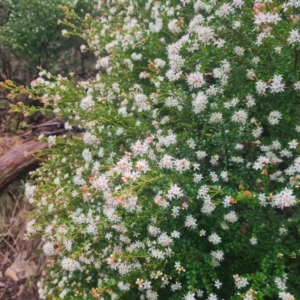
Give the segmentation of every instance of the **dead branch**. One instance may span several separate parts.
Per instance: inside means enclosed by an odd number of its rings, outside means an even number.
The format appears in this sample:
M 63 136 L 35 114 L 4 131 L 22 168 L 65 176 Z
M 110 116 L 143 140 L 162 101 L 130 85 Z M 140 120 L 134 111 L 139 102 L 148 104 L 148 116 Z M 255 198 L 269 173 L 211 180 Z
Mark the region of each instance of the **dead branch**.
M 36 140 L 32 140 L 27 142 L 12 150 L 0 157 L 0 194 L 4 189 L 4 188 L 17 179 L 30 167 L 36 165 L 38 162 L 38 158 L 32 154 L 40 150 L 44 149 L 48 147 L 48 143 L 42 143 Z

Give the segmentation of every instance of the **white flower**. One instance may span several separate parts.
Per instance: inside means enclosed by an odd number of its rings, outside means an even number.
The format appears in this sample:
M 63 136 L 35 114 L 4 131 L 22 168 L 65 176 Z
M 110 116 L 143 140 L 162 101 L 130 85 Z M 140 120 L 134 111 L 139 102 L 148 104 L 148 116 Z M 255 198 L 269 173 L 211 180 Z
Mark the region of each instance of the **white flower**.
M 270 162 L 269 158 L 268 158 L 264 156 L 259 156 L 259 157 L 255 163 L 254 162 L 253 169 L 257 170 L 260 169 L 261 169 Z
M 268 87 L 268 84 L 262 81 L 263 80 L 258 80 L 256 83 L 256 89 L 259 95 L 260 94 L 265 94 L 266 91 Z
M 181 283 L 176 281 L 176 283 L 171 285 L 171 289 L 173 292 L 177 290 L 181 290 L 182 286 Z
M 179 238 L 180 236 L 180 232 L 179 232 L 175 230 L 171 233 L 171 237 L 175 238 Z
M 272 202 L 273 206 L 283 209 L 285 207 L 290 207 L 296 204 L 297 202 L 296 198 L 293 194 L 293 191 L 290 189 L 286 188 L 283 190 L 274 196 L 273 195 Z
M 289 148 L 292 149 L 296 149 L 298 145 L 298 141 L 297 140 L 293 140 L 289 142 L 288 141 Z
M 138 53 L 140 54 L 134 53 L 132 53 L 131 58 L 136 61 L 138 61 L 142 59 L 142 54 Z
M 214 39 L 214 33 L 212 29 L 208 27 L 200 26 L 196 28 L 195 27 L 195 31 L 198 35 L 199 40 L 203 42 L 205 44 L 209 44 L 210 41 Z
M 283 300 L 295 300 L 295 297 L 291 294 L 287 292 L 280 292 L 278 296 Z
M 290 35 L 288 39 L 287 39 L 289 44 L 293 44 L 299 42 L 300 42 L 300 35 L 298 31 L 299 30 L 293 29 L 292 29 L 290 33 Z
M 230 206 L 231 206 L 231 202 L 232 198 L 231 196 L 226 196 L 222 203 L 224 204 L 222 205 L 226 208 Z
M 180 1 L 183 5 L 184 7 L 185 5 L 186 4 L 190 3 L 190 0 L 180 0 Z
M 147 290 L 146 295 L 147 299 L 150 300 L 157 300 L 158 298 L 158 293 L 154 291 L 150 290 Z
M 232 3 L 234 7 L 235 6 L 237 8 L 241 8 L 244 4 L 244 0 L 235 0 L 231 1 L 234 3 Z
M 258 126 L 258 127 L 252 130 L 251 133 L 254 138 L 258 138 L 262 135 L 263 131 L 263 128 L 260 126 Z
M 244 110 L 240 110 L 236 112 L 235 112 L 232 117 L 231 120 L 234 122 L 244 124 L 248 121 L 247 120 L 248 116 L 246 111 Z
M 202 229 L 202 230 L 199 231 L 199 235 L 201 236 L 205 236 L 206 235 L 206 231 Z
M 235 150 L 240 151 L 244 149 L 244 145 L 242 144 L 237 143 L 235 146 Z
M 186 300 L 195 300 L 197 299 L 193 296 L 196 294 L 192 293 L 189 292 L 189 293 L 185 295 L 183 299 Z
M 204 292 L 202 290 L 198 289 L 196 291 L 196 295 L 201 298 L 202 297 L 203 297 Z
M 48 137 L 48 141 L 49 147 L 51 147 L 55 145 L 56 145 L 56 136 L 51 135 L 49 136 Z
M 220 175 L 222 179 L 226 182 L 229 180 L 228 173 L 227 171 L 222 171 Z
M 182 198 L 184 196 L 183 192 L 181 188 L 176 185 L 178 184 L 172 184 L 167 193 L 167 198 L 171 200 L 172 199 L 176 198 L 177 199 Z
M 122 280 L 121 282 L 119 282 L 117 286 L 118 286 L 118 288 L 122 291 L 126 291 L 130 290 L 130 284 L 126 283 L 125 284 Z
M 219 262 L 223 260 L 224 258 L 224 252 L 222 250 L 218 250 L 216 251 L 211 251 L 211 255 L 213 258 L 214 259 L 218 261 Z
M 278 277 L 276 277 L 275 280 L 274 279 L 276 285 L 279 290 L 284 291 L 287 289 L 285 282 L 285 280 Z
M 46 256 L 50 256 L 55 254 L 55 250 L 53 245 L 52 242 L 46 242 L 43 246 L 43 250 Z
M 197 227 L 197 223 L 195 218 L 194 218 L 190 215 L 188 215 L 186 219 L 185 224 L 184 223 L 185 227 L 186 227 L 194 229 Z
M 220 17 L 224 17 L 228 15 L 229 14 L 234 11 L 234 10 L 230 4 L 226 3 L 224 4 L 217 10 L 215 14 Z
M 149 231 L 150 235 L 155 236 L 157 236 L 161 231 L 159 228 L 152 225 L 149 225 L 148 228 L 148 233 Z
M 151 250 L 150 248 L 150 255 L 153 257 L 161 260 L 165 259 L 165 253 L 163 251 L 156 249 L 152 248 Z
M 80 49 L 82 53 L 86 52 L 86 45 L 82 45 L 81 44 Z
M 67 130 L 71 130 L 73 128 L 72 125 L 71 126 L 69 122 L 66 122 L 64 125 L 65 129 Z
M 28 183 L 26 183 L 25 186 L 25 195 L 28 199 L 33 198 L 35 189 L 36 189 L 36 186 L 35 185 L 31 185 Z
M 281 19 L 278 14 L 279 13 L 271 13 L 269 12 L 265 13 L 259 12 L 257 15 L 256 13 L 254 17 L 255 19 L 254 24 L 258 25 L 258 26 L 263 24 L 272 23 L 277 24 Z
M 247 76 L 246 74 L 247 78 L 249 78 L 251 80 L 255 79 L 256 76 L 254 70 L 252 69 L 248 69 L 247 72 Z
M 168 28 L 173 34 L 177 34 L 181 32 L 181 28 L 179 27 L 178 20 L 176 19 L 171 20 L 168 24 Z
M 26 231 L 28 234 L 32 234 L 36 233 L 36 229 L 32 226 L 35 224 L 36 220 L 34 218 L 32 221 L 31 219 L 28 223 L 27 221 L 26 227 Z
M 257 243 L 257 238 L 253 237 L 251 238 L 250 239 L 250 244 L 252 245 L 256 245 Z
M 222 113 L 212 113 L 210 118 L 209 121 L 211 123 L 221 123 L 223 121 L 222 117 Z
M 294 84 L 294 88 L 296 91 L 300 91 L 300 81 L 299 81 L 295 83 Z
M 182 74 L 182 72 L 180 71 L 177 72 L 172 69 L 168 70 L 166 73 L 166 77 L 167 77 L 169 81 L 173 82 L 179 80 Z
M 171 215 L 175 218 L 177 218 L 179 215 L 180 207 L 176 206 L 172 208 L 172 214 Z
M 93 102 L 92 97 L 93 96 L 89 95 L 88 96 L 82 99 L 80 103 L 80 107 L 84 110 L 88 110 L 94 106 L 94 100 Z
M 247 284 L 248 286 L 248 280 L 245 278 L 241 277 L 238 275 L 236 275 L 232 276 L 234 277 L 235 284 L 238 289 L 240 289 L 246 286 Z
M 176 159 L 174 163 L 175 168 L 179 173 L 183 173 L 181 172 L 188 170 L 190 166 L 190 162 L 186 159 L 184 158 L 182 159 Z
M 217 300 L 218 299 L 216 295 L 211 293 L 210 295 L 209 293 L 209 298 L 208 296 L 207 300 Z
M 222 284 L 219 280 L 216 280 L 214 285 L 217 289 L 221 289 L 219 288 L 223 285 Z
M 280 142 L 278 140 L 274 140 L 276 141 L 273 141 L 271 147 L 273 148 L 271 149 L 278 150 L 282 148 L 280 147 L 282 147 Z
M 208 238 L 209 242 L 211 242 L 211 243 L 216 245 L 220 243 L 221 243 L 221 238 L 215 233 L 211 234 Z
M 157 242 L 161 245 L 165 247 L 169 246 L 173 243 L 173 239 L 168 236 L 164 231 L 163 233 L 161 233 L 157 239 Z
M 216 154 L 212 156 L 210 161 L 212 165 L 216 166 L 217 164 L 218 166 L 218 161 L 220 157 L 218 154 Z
M 172 157 L 168 155 L 164 155 L 160 161 L 159 163 L 159 167 L 161 168 L 172 169 L 173 165 L 173 157 Z
M 233 211 L 229 213 L 224 216 L 224 219 L 229 222 L 233 223 L 237 222 L 238 218 L 235 212 Z
M 210 214 L 215 210 L 216 206 L 213 202 L 209 200 L 210 201 L 204 201 L 204 203 L 201 209 L 201 212 L 208 215 Z
M 139 160 L 138 162 L 137 160 L 136 166 L 135 166 L 138 171 L 140 172 L 144 172 L 144 173 L 148 171 L 149 170 L 149 166 L 147 161 L 145 160 Z
M 282 79 L 283 79 L 281 75 L 275 75 L 270 85 L 270 89 L 271 93 L 276 93 L 283 92 L 284 90 L 284 86 L 285 86 L 283 82 L 282 84 Z
M 244 161 L 244 159 L 242 157 L 238 156 L 233 156 L 229 159 L 232 161 L 236 163 L 243 163 Z
M 69 289 L 66 289 L 62 290 L 62 291 L 59 295 L 59 299 L 64 299 L 64 298 L 70 290 Z
M 276 53 L 279 53 L 277 54 L 281 53 L 282 49 L 282 47 L 275 47 L 274 49 Z
M 292 152 L 286 149 L 284 149 L 280 151 L 280 156 L 283 157 L 292 157 Z
M 221 48 L 225 45 L 226 41 L 224 39 L 218 38 L 220 39 L 215 40 L 214 44 L 220 49 Z
M 247 292 L 244 298 L 242 299 L 245 300 L 254 300 L 252 294 L 252 292 Z
M 97 68 L 95 69 L 98 69 L 102 67 L 103 69 L 107 69 L 109 67 L 109 63 L 110 57 L 108 56 L 104 57 L 103 57 L 98 61 L 97 62 L 97 63 L 95 67 Z
M 161 59 L 157 58 L 155 59 L 154 60 L 154 64 L 157 69 L 159 68 L 163 68 L 166 64 L 166 62 Z
M 205 80 L 204 79 L 203 74 L 199 73 L 200 72 L 196 72 L 188 75 L 187 80 L 188 85 L 192 88 L 200 88 L 205 84 Z
M 150 110 L 150 103 L 146 95 L 141 93 L 138 93 L 134 95 L 134 99 L 135 103 L 138 108 L 138 111 L 146 111 Z
M 70 258 L 68 258 L 64 257 L 61 262 L 61 265 L 64 270 L 71 271 L 71 272 L 77 270 L 81 268 L 79 263 L 76 261 Z
M 132 61 L 130 60 L 132 59 L 124 59 L 124 61 L 123 62 L 126 67 L 131 71 L 133 70 L 134 65 Z
M 206 157 L 207 155 L 208 154 L 204 151 L 198 151 L 194 154 L 196 154 L 198 160 L 200 160 Z
M 70 252 L 72 249 L 72 244 L 73 244 L 72 240 L 71 240 L 67 239 L 69 240 L 64 240 L 63 243 L 64 247 L 65 245 L 66 250 Z
M 271 111 L 268 117 L 268 120 L 271 125 L 275 125 L 278 124 L 280 119 L 281 119 L 282 115 L 280 112 L 276 111 L 272 111 L 272 113 Z
M 210 172 L 211 179 L 213 182 L 217 182 L 219 179 L 216 173 L 214 172 Z
M 87 163 L 90 163 L 92 160 L 92 154 L 89 149 L 84 149 L 82 153 L 82 156 Z
M 89 224 L 88 225 L 86 229 L 86 233 L 93 234 L 91 235 L 96 235 L 98 231 L 97 230 L 96 224 L 97 223 L 93 222 Z
M 235 47 L 234 50 L 236 54 L 240 56 L 244 55 L 244 53 L 245 49 L 241 47 Z

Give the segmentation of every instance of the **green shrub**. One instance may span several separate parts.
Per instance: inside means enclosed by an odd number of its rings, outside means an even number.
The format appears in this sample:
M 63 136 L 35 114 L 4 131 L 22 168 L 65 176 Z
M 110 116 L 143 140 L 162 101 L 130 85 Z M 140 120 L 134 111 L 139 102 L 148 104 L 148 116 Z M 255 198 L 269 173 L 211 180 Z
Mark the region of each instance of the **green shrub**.
M 94 80 L 78 82 L 42 71 L 39 78 L 32 82 L 30 93 L 63 118 L 67 132 L 64 136 L 50 136 L 48 140 L 51 147 L 45 151 L 47 158 L 39 169 L 32 174 L 33 182 L 26 184 L 26 197 L 37 209 L 27 227 L 27 236 L 41 234 L 45 243 L 42 250 L 51 258 L 47 276 L 41 284 L 40 292 L 52 299 L 207 299 L 299 299 L 299 181 L 300 177 L 299 136 L 300 129 L 299 112 L 300 88 L 299 69 L 300 36 L 299 29 L 299 6 L 297 1 L 263 1 L 254 3 L 248 0 L 218 1 L 113 1 L 102 1 L 100 19 L 87 17 L 81 21 L 84 28 L 81 35 L 99 58 L 95 67 L 101 69 Z M 73 126 L 81 126 L 83 133 L 71 132 Z M 65 11 L 71 21 L 74 14 Z
M 1 24 L 0 31 L 0 45 L 6 49 L 5 53 L 9 57 L 5 60 L 11 60 L 11 70 L 16 62 L 23 62 L 20 70 L 15 71 L 17 78 L 22 77 L 22 72 L 28 74 L 28 77 L 37 76 L 38 72 L 37 67 L 41 67 L 46 68 L 51 71 L 66 72 L 66 67 L 69 72 L 73 62 L 74 64 L 72 50 L 79 48 L 83 41 L 75 37 L 67 39 L 61 35 L 65 27 L 57 21 L 64 18 L 62 6 L 74 9 L 79 14 L 83 15 L 88 11 L 92 11 L 93 7 L 93 1 L 82 0 L 76 1 L 70 0 L 66 1 L 58 0 L 45 1 L 33 0 L 5 0 L 2 5 L 3 9 L 3 14 L 6 15 L 6 21 Z M 78 64 L 81 59 L 77 59 Z

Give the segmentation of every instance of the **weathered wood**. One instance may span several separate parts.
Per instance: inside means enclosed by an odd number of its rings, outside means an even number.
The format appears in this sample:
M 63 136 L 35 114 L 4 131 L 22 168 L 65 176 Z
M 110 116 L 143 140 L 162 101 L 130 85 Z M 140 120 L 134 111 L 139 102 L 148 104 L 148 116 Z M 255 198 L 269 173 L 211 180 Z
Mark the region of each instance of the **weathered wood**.
M 48 143 L 43 143 L 34 139 L 42 134 L 45 136 L 65 134 L 67 132 L 64 126 L 63 121 L 58 117 L 53 118 L 41 124 L 32 127 L 31 129 L 20 136 L 19 137 L 24 140 L 22 144 L 16 148 L 12 149 L 2 156 L 0 156 L 0 194 L 4 188 L 17 179 L 27 170 L 31 167 L 31 168 L 38 164 L 38 160 L 37 156 L 31 154 L 48 147 Z M 79 133 L 84 131 L 85 129 L 78 126 L 73 126 L 71 131 L 68 133 Z
M 22 175 L 24 171 L 26 171 L 29 167 L 34 165 L 38 163 L 38 159 L 33 153 L 48 147 L 48 143 L 43 143 L 39 141 L 35 140 L 31 140 L 22 144 L 18 147 L 14 149 L 7 152 L 7 153 L 0 157 L 0 194 L 4 188 Z

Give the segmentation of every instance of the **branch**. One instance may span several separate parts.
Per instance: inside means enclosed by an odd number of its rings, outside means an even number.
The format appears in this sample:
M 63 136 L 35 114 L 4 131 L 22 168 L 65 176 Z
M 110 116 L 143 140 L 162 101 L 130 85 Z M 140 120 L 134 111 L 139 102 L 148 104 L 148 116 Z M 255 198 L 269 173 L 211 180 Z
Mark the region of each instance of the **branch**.
M 36 140 L 32 140 L 27 142 L 12 150 L 0 157 L 0 194 L 4 188 L 17 179 L 30 167 L 36 166 L 39 162 L 37 156 L 31 154 L 44 149 L 48 147 L 48 143 L 42 143 Z

